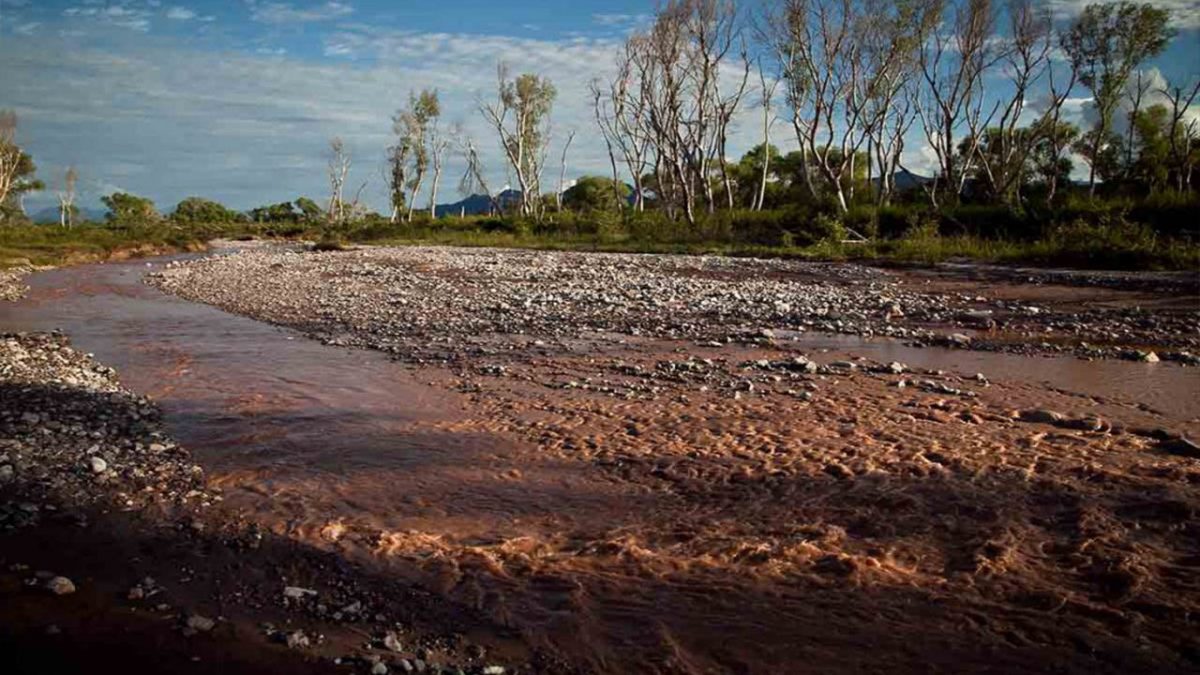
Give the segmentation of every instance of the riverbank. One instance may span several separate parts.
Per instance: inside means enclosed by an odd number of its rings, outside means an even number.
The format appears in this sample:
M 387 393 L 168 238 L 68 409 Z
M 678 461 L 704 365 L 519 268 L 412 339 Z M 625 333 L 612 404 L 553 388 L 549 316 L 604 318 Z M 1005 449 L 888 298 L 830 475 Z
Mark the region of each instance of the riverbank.
M 8 224 L 0 226 L 0 283 L 4 283 L 4 277 L 21 271 L 100 262 L 114 262 L 135 258 L 206 250 L 206 241 L 226 231 L 222 228 L 184 228 L 166 225 L 120 228 L 94 224 L 86 224 L 71 228 L 43 225 L 21 225 Z
M 210 484 L 203 469 L 165 432 L 157 404 L 122 387 L 114 371 L 71 348 L 65 336 L 43 334 L 0 335 L 0 608 L 0 642 L 7 656 L 6 672 L 82 672 L 102 667 L 125 672 L 347 672 L 382 673 L 392 671 L 483 672 L 485 647 L 462 637 L 465 632 L 479 633 L 488 622 L 440 603 L 417 589 L 373 576 L 326 553 L 308 549 L 221 510 L 221 489 Z

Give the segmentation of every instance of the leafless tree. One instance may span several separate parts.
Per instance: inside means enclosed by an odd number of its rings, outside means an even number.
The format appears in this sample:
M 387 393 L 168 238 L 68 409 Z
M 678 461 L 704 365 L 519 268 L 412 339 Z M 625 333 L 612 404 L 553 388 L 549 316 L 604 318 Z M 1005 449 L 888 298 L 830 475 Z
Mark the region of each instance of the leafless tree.
M 610 163 L 613 191 L 613 202 L 616 210 L 620 210 L 622 198 L 619 187 L 620 175 L 616 153 L 616 148 L 621 141 L 621 137 L 614 122 L 614 115 L 609 111 L 605 97 L 605 92 L 597 81 L 593 81 L 590 86 L 592 97 L 594 117 L 601 131 Z M 640 184 L 640 175 L 636 181 Z
M 344 200 L 344 188 L 352 162 L 350 154 L 343 141 L 340 137 L 334 137 L 330 142 L 327 171 L 331 191 L 331 195 L 329 200 L 327 217 L 330 223 L 340 224 L 344 221 L 346 214 L 346 206 Z
M 59 191 L 57 195 L 60 207 L 60 225 L 65 228 L 73 226 L 74 210 L 74 204 L 76 197 L 76 189 L 78 177 L 77 170 L 72 166 L 67 169 L 64 176 L 63 188 Z
M 937 207 L 939 189 L 943 184 L 952 198 L 957 199 L 962 193 L 985 129 L 998 110 L 998 102 L 987 111 L 984 78 L 997 59 L 994 43 L 996 13 L 991 0 L 928 0 L 930 21 L 921 22 L 919 70 L 924 86 L 917 89 L 916 106 L 926 141 L 938 160 L 939 170 L 928 190 L 932 201 Z M 961 154 L 963 161 L 960 167 L 957 137 L 964 132 L 968 145 Z
M 624 97 L 626 103 L 636 102 L 638 119 L 653 153 L 658 196 L 672 216 L 680 208 L 690 225 L 696 223 L 695 205 L 701 196 L 709 212 L 716 209 L 716 193 L 712 179 L 717 172 L 732 200 L 731 184 L 726 164 L 728 130 L 746 90 L 751 68 L 744 40 L 741 17 L 732 0 L 671 0 L 659 11 L 652 27 L 645 33 L 631 37 L 627 44 L 628 74 L 639 86 L 638 95 Z M 731 63 L 738 68 L 730 72 Z
M 1145 71 L 1138 69 L 1133 75 L 1133 79 L 1125 95 L 1129 102 L 1130 108 L 1128 115 L 1125 142 L 1125 153 L 1123 173 L 1127 179 L 1133 169 L 1135 148 L 1135 137 L 1138 117 L 1142 109 L 1143 102 L 1146 96 L 1150 91 L 1153 81 Z
M 763 134 L 762 147 L 762 164 L 759 184 L 751 208 L 756 211 L 763 211 L 770 168 L 771 154 L 771 131 L 775 118 L 773 111 L 773 104 L 775 93 L 779 83 L 778 79 L 768 77 L 761 59 L 759 59 L 757 72 L 759 77 L 761 98 L 759 102 L 763 112 L 762 130 Z
M 918 33 L 912 33 L 924 19 L 917 3 L 890 3 L 879 0 L 784 0 L 768 21 L 772 28 L 773 44 L 792 117 L 793 128 L 800 146 L 808 189 L 816 196 L 815 173 L 833 194 L 842 213 L 848 210 L 854 191 L 860 153 L 889 115 L 892 100 L 898 94 L 912 61 L 912 53 Z
M 1052 62 L 1047 72 L 1048 90 L 1048 99 L 1047 108 L 1042 114 L 1040 123 L 1042 139 L 1049 151 L 1047 160 L 1050 166 L 1058 167 L 1068 152 L 1077 132 L 1073 126 L 1062 121 L 1063 105 L 1075 86 L 1079 73 L 1074 63 L 1069 62 L 1065 76 L 1059 75 Z M 1053 204 L 1058 190 L 1059 172 L 1055 170 L 1050 172 L 1045 203 L 1048 207 Z
M 1181 87 L 1164 87 L 1158 91 L 1170 101 L 1169 153 L 1176 177 L 1176 184 L 1178 192 L 1182 193 L 1191 182 L 1194 167 L 1193 154 L 1200 128 L 1200 123 L 1194 118 L 1185 124 L 1183 119 L 1200 93 L 1200 79 L 1198 79 L 1189 91 Z
M 454 144 L 454 139 L 461 136 L 461 126 L 454 125 L 448 133 L 442 131 L 438 125 L 434 124 L 431 128 L 429 140 L 433 174 L 429 206 L 431 219 L 437 219 L 437 197 L 444 166 L 445 155 L 450 146 Z
M 995 195 L 1004 202 L 1019 203 L 1021 186 L 1027 161 L 1048 129 L 1054 117 L 1043 114 L 1041 119 L 1023 130 L 1019 125 L 1031 93 L 1051 71 L 1053 40 L 1052 20 L 1048 9 L 1035 6 L 1033 0 L 1009 0 L 1005 11 L 1010 23 L 1008 36 L 996 51 L 1011 86 L 1011 91 L 998 99 L 999 114 L 988 128 L 971 130 L 984 136 L 973 143 L 976 151 L 975 160 Z M 1062 105 L 1053 99 L 1051 103 L 1055 113 Z
M 642 39 L 630 39 L 624 46 L 617 59 L 616 75 L 609 82 L 594 81 L 591 86 L 594 114 L 606 144 L 612 171 L 615 207 L 619 209 L 623 206 L 618 163 L 623 165 L 633 185 L 633 209 L 637 212 L 644 211 L 646 187 L 643 179 L 652 164 L 651 158 L 655 153 L 652 136 L 647 125 L 648 97 L 656 84 L 642 80 L 649 62 L 634 52 L 644 43 Z
M 572 130 L 567 137 L 562 151 L 558 189 L 556 193 L 556 208 L 559 213 L 563 210 L 563 195 L 565 190 L 567 158 L 570 147 L 576 134 L 576 130 Z
M 459 191 L 462 196 L 467 197 L 481 193 L 486 195 L 490 202 L 490 209 L 493 214 L 500 212 L 500 206 L 488 185 L 485 177 L 484 166 L 473 139 L 469 136 L 464 135 L 460 145 L 461 153 L 466 165 L 466 168 L 459 184 Z

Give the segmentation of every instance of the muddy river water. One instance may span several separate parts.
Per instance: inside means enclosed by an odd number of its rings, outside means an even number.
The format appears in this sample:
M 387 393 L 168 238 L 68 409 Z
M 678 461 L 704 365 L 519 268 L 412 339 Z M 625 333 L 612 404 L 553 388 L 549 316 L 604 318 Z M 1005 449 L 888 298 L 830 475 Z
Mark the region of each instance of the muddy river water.
M 809 546 L 837 550 L 837 539 L 879 529 L 847 517 L 812 518 L 812 531 L 770 532 L 789 503 L 815 510 L 823 498 L 836 509 L 860 505 L 861 488 L 832 494 L 824 483 L 752 486 L 780 504 L 744 506 L 734 492 L 694 488 L 681 479 L 671 489 L 629 475 L 573 460 L 560 428 L 554 451 L 540 452 L 535 437 L 513 433 L 513 425 L 480 424 L 459 392 L 430 384 L 430 373 L 392 362 L 381 353 L 328 346 L 286 330 L 166 295 L 142 283 L 142 276 L 171 259 L 84 266 L 35 274 L 26 300 L 0 306 L 0 329 L 6 331 L 63 330 L 77 347 L 118 370 L 125 386 L 159 401 L 171 434 L 192 451 L 226 493 L 228 506 L 278 531 L 365 559 L 380 559 L 394 570 L 520 627 L 530 638 L 603 671 L 804 672 L 800 662 L 846 670 L 880 667 L 871 650 L 892 651 L 899 669 L 930 661 L 984 666 L 994 657 L 997 644 L 930 635 L 930 627 L 945 626 L 947 636 L 970 610 L 948 596 L 929 596 L 923 565 L 901 555 L 844 546 L 845 551 L 886 561 L 896 582 L 849 595 L 842 586 L 790 579 L 791 566 Z M 910 348 L 895 342 L 806 335 L 803 347 L 989 377 L 1099 399 L 1120 399 L 1171 422 L 1193 425 L 1200 416 L 1200 371 L 1169 364 L 1102 362 Z M 655 424 L 657 413 L 642 415 L 643 432 L 682 446 L 718 436 L 784 445 L 786 434 L 757 431 L 749 422 L 714 417 L 705 434 L 682 432 L 682 423 Z M 1016 668 L 1058 658 L 1031 647 L 1003 664 Z M 713 455 L 729 465 L 720 482 L 732 490 L 740 466 L 735 449 Z M 553 409 L 567 428 L 583 412 Z M 789 538 L 799 543 L 786 551 L 765 543 Z M 722 525 L 719 536 L 704 530 L 704 523 L 743 520 Z M 577 421 L 576 440 L 590 440 L 586 421 Z M 524 430 L 541 428 L 534 411 L 527 411 Z M 658 479 L 676 468 L 648 466 Z M 908 533 L 873 534 L 879 542 Z M 1020 624 L 1022 611 L 1002 619 Z M 872 509 L 903 508 L 871 502 Z

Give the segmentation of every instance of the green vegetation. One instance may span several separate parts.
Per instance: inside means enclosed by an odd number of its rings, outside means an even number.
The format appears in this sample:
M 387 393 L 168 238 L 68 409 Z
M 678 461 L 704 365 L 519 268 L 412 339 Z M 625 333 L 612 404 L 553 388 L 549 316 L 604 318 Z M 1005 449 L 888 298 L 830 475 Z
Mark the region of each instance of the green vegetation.
M 71 228 L 28 224 L 10 224 L 0 225 L 0 268 L 28 265 L 59 265 L 199 249 L 207 238 L 221 233 L 219 229 L 211 226 L 185 229 L 164 224 L 151 226 L 115 227 L 105 224 L 90 223 Z

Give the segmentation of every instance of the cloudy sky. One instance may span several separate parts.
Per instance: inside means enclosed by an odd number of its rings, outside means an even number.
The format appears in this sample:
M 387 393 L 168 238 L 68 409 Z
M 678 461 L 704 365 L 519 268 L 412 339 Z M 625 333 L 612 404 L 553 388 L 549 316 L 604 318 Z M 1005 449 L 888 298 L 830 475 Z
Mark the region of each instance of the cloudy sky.
M 331 136 L 343 136 L 354 154 L 353 184 L 369 181 L 366 198 L 374 208 L 384 209 L 386 198 L 380 173 L 390 130 L 390 116 L 413 89 L 438 88 L 447 123 L 460 122 L 481 143 L 495 186 L 505 182 L 501 158 L 477 111 L 478 98 L 494 96 L 496 63 L 503 60 L 516 72 L 535 71 L 551 78 L 560 91 L 553 122 L 558 137 L 579 130 L 568 164 L 568 175 L 606 172 L 608 163 L 588 105 L 587 82 L 611 69 L 615 48 L 629 31 L 646 22 L 654 0 L 516 0 L 504 4 L 481 0 L 345 0 L 274 2 L 255 0 L 0 0 L 0 108 L 15 108 L 21 120 L 19 139 L 39 165 L 39 175 L 51 185 L 69 164 L 80 168 L 83 205 L 96 206 L 99 196 L 118 190 L 149 196 L 165 211 L 187 195 L 209 196 L 238 209 L 325 193 L 324 152 Z M 1200 75 L 1200 0 L 1164 0 L 1158 3 L 1173 8 L 1180 36 L 1153 65 L 1172 83 Z M 735 137 L 731 154 L 740 155 L 754 142 L 754 124 L 747 123 Z M 461 164 L 451 164 L 440 201 L 453 201 Z M 1084 2 L 1056 0 L 1056 15 L 1069 18 Z M 907 162 L 918 171 L 926 161 L 915 142 Z M 54 203 L 47 193 L 26 200 L 31 211 Z M 1072 114 L 1085 115 L 1086 93 L 1079 92 Z M 785 146 L 786 125 L 777 126 L 780 144 Z

